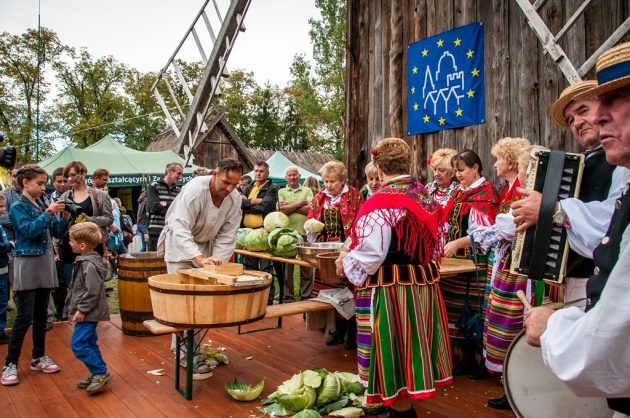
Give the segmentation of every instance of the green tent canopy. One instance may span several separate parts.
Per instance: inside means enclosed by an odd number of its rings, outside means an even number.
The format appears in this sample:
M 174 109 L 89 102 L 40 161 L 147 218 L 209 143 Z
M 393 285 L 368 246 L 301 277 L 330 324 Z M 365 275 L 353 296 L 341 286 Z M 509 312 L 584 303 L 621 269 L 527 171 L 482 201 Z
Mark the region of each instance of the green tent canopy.
M 184 166 L 185 160 L 171 150 L 156 152 L 148 152 L 138 151 L 124 146 L 111 136 L 107 134 L 103 139 L 84 149 L 79 149 L 71 146 L 67 147 L 55 155 L 38 163 L 43 168 L 50 174 L 58 167 L 62 167 L 72 161 L 81 161 L 87 166 L 88 170 L 87 182 L 91 185 L 91 175 L 97 168 L 106 168 L 110 173 L 108 187 L 113 188 L 140 186 L 162 178 L 164 174 L 164 169 L 167 164 L 173 162 L 178 162 Z M 185 167 L 182 182 L 186 184 L 192 177 L 192 171 L 197 167 Z
M 266 160 L 269 165 L 270 172 L 269 177 L 272 181 L 280 186 L 285 186 L 287 183 L 285 179 L 285 171 L 287 167 L 292 166 L 297 167 L 300 174 L 300 179 L 302 183 L 307 177 L 312 176 L 316 178 L 320 183 L 323 179 L 318 175 L 314 174 L 307 170 L 299 166 L 288 159 L 280 152 L 276 151 L 273 155 Z M 247 174 L 254 179 L 254 171 L 252 171 Z

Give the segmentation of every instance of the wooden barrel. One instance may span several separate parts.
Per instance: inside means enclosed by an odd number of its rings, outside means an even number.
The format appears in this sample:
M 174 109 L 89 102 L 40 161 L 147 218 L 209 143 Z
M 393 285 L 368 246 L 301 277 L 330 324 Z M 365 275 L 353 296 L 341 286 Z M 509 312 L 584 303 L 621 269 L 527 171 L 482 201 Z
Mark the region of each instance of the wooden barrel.
M 271 275 L 266 273 L 264 284 L 233 286 L 220 283 L 214 279 L 203 279 L 178 273 L 153 276 L 149 278 L 149 287 L 155 320 L 165 325 L 183 328 L 201 328 L 224 327 L 244 324 L 264 318 L 267 305 L 267 300 L 271 283 Z
M 153 315 L 148 282 L 148 277 L 166 273 L 166 264 L 163 259 L 158 257 L 156 252 L 145 252 L 143 253 L 130 253 L 131 257 L 120 256 L 118 264 L 118 292 L 120 313 L 122 322 L 122 330 L 124 334 L 138 336 L 152 336 L 153 334 L 144 327 L 143 321 L 153 319 Z

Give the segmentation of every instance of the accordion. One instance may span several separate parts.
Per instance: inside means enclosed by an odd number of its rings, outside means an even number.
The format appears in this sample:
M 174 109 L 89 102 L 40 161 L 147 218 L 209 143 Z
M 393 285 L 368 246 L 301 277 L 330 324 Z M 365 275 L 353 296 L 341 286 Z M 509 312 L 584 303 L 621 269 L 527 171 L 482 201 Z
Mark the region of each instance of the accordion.
M 533 151 L 527 171 L 527 177 L 524 187 L 542 193 L 541 205 L 537 224 L 529 228 L 525 232 L 516 234 L 512 248 L 512 254 L 511 273 L 516 274 L 521 274 L 535 280 L 545 280 L 561 284 L 565 275 L 568 252 L 568 240 L 565 228 L 555 225 L 552 220 L 557 201 L 572 197 L 578 197 L 584 163 L 584 156 L 580 154 L 572 154 L 559 151 Z

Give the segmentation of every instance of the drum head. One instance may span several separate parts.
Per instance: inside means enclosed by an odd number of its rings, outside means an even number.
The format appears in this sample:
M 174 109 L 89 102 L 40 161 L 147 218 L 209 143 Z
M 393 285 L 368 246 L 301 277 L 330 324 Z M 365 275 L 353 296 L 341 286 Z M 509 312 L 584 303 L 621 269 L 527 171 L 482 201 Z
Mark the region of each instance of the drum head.
M 514 339 L 508 350 L 504 367 L 504 383 L 506 396 L 512 408 L 518 417 L 525 418 L 607 418 L 612 417 L 613 413 L 608 407 L 605 398 L 582 398 L 575 395 L 544 365 L 540 348 L 530 346 L 525 339 L 524 331 Z

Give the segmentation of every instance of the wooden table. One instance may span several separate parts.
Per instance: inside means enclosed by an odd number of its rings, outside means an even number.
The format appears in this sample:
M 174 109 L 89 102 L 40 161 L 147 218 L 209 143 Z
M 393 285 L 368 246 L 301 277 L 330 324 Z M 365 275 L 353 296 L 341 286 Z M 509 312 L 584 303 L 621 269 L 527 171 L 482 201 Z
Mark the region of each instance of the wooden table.
M 468 259 L 450 258 L 442 258 L 441 261 L 440 275 L 443 277 L 449 277 L 474 272 L 475 270 L 475 266 L 473 261 Z M 239 255 L 253 257 L 262 259 L 266 259 L 287 264 L 291 264 L 305 267 L 316 268 L 311 264 L 303 260 L 295 258 L 287 258 L 274 256 L 265 252 L 257 252 L 240 249 L 236 249 L 234 252 Z

